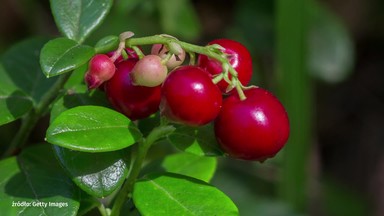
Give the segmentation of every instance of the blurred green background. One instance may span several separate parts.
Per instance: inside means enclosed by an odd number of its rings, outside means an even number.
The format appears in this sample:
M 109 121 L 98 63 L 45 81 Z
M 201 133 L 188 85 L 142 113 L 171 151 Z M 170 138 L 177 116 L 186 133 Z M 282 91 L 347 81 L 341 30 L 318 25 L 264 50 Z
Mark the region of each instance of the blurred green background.
M 252 84 L 268 89 L 278 95 L 288 110 L 291 122 L 291 137 L 286 147 L 276 157 L 261 164 L 228 159 L 220 159 L 218 171 L 212 183 L 228 194 L 239 207 L 241 216 L 265 216 L 315 215 L 348 216 L 384 215 L 384 159 L 383 155 L 384 131 L 384 27 L 384 2 L 380 0 L 320 0 L 154 0 L 116 0 L 107 19 L 86 43 L 92 45 L 101 37 L 129 30 L 141 36 L 163 33 L 174 35 L 181 40 L 203 45 L 216 38 L 231 38 L 244 44 L 250 51 L 254 59 L 254 72 Z M 13 44 L 31 36 L 55 37 L 59 35 L 50 12 L 49 1 L 25 0 L 1 0 L 0 15 L 0 54 Z M 19 125 L 18 121 L 0 127 L 0 143 L 8 143 Z M 37 142 L 43 140 L 47 119 L 43 119 L 30 139 Z

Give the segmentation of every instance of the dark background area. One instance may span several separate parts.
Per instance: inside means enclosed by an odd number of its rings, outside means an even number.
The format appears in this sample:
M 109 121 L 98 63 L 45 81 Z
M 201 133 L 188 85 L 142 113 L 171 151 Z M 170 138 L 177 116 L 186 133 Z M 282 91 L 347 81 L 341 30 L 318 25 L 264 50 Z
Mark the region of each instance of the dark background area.
M 222 161 L 213 183 L 230 195 L 239 207 L 242 215 L 298 215 L 302 213 L 309 215 L 384 215 L 384 159 L 383 155 L 384 133 L 384 27 L 384 2 L 380 0 L 321 0 L 320 2 L 337 20 L 347 35 L 346 40 L 352 44 L 348 51 L 354 53 L 348 57 L 351 64 L 341 68 L 342 78 L 335 80 L 324 79 L 321 75 L 312 75 L 311 84 L 314 91 L 312 129 L 308 167 L 308 207 L 302 212 L 293 208 L 279 199 L 278 189 L 280 164 L 284 162 L 281 156 L 262 164 L 257 163 L 251 164 L 233 160 Z M 167 22 L 163 20 L 164 15 L 156 1 L 145 1 L 135 1 L 131 4 L 123 1 L 115 1 L 115 6 L 103 26 L 86 42 L 92 45 L 103 35 L 116 34 L 130 29 L 140 36 L 162 33 L 168 33 L 190 42 L 202 45 L 215 38 L 226 37 L 236 39 L 248 47 L 254 58 L 255 65 L 253 83 L 272 90 L 276 89 L 275 74 L 275 9 L 273 0 L 198 0 L 190 1 L 188 10 L 193 10 L 194 18 L 183 20 L 173 20 L 177 25 L 172 27 L 172 20 Z M 0 11 L 0 54 L 13 44 L 23 39 L 36 35 L 52 37 L 58 35 L 50 10 L 48 1 L 2 0 Z M 0 142 L 8 143 L 19 123 L 15 122 L 10 124 L 0 127 Z M 31 137 L 31 141 L 42 141 L 48 119 L 44 119 Z

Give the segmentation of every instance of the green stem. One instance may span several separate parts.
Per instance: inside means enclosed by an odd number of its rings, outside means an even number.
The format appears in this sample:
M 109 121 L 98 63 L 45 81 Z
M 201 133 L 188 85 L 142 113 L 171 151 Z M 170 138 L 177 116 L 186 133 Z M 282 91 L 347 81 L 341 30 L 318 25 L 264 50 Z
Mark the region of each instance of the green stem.
M 99 206 L 98 204 L 99 213 L 100 211 L 101 216 L 108 216 L 108 215 L 107 211 L 105 207 L 101 202 Z
M 131 171 L 129 176 L 126 180 L 123 186 L 119 192 L 112 208 L 111 216 L 118 216 L 124 203 L 131 193 L 132 193 L 134 184 L 135 184 L 136 180 L 139 175 L 144 161 L 146 157 L 148 151 L 150 147 L 154 142 L 175 130 L 174 126 L 168 125 L 163 125 L 165 126 L 160 126 L 153 129 L 147 137 L 143 139 L 138 143 L 137 156 L 135 160 Z
M 282 164 L 282 178 L 279 184 L 280 198 L 289 204 L 298 212 L 305 212 L 308 204 L 308 178 L 307 174 L 309 154 L 311 139 L 311 113 L 313 109 L 311 100 L 313 91 L 307 69 L 306 60 L 307 53 L 308 11 L 308 0 L 278 0 L 276 5 L 277 19 L 277 36 L 277 72 L 280 84 L 280 94 L 282 101 L 286 108 L 290 119 L 291 130 L 289 141 L 284 149 L 284 161 Z
M 232 75 L 232 79 L 236 79 L 238 84 L 240 89 L 241 87 L 240 83 L 238 80 L 238 72 L 234 69 L 225 56 L 213 51 L 212 50 L 213 46 L 200 46 L 181 41 L 171 37 L 159 35 L 150 36 L 138 38 L 129 38 L 126 42 L 126 46 L 134 48 L 135 46 L 144 45 L 161 44 L 165 44 L 169 46 L 172 42 L 177 44 L 188 53 L 195 53 L 205 55 L 218 61 L 223 65 L 228 65 L 228 72 Z M 238 94 L 243 101 L 245 99 L 245 95 L 243 94 L 241 88 Z
M 227 63 L 228 65 L 228 59 L 215 52 L 212 52 L 209 47 L 210 46 L 200 46 L 184 42 L 170 37 L 166 37 L 159 35 L 152 35 L 154 36 L 150 36 L 138 38 L 131 38 L 126 41 L 126 46 L 130 47 L 142 45 L 163 44 L 178 43 L 186 52 L 202 54 L 215 59 L 219 61 L 221 63 Z M 232 68 L 232 72 L 237 76 L 237 72 Z
M 68 74 L 61 75 L 55 83 L 43 96 L 40 102 L 36 106 L 35 108 L 30 110 L 22 120 L 21 126 L 16 134 L 13 139 L 7 150 L 3 153 L 2 158 L 8 157 L 14 153 L 18 148 L 22 148 L 25 144 L 28 138 L 34 127 L 38 121 L 48 110 L 51 104 L 56 98 L 58 94 L 68 79 L 71 73 L 66 73 Z

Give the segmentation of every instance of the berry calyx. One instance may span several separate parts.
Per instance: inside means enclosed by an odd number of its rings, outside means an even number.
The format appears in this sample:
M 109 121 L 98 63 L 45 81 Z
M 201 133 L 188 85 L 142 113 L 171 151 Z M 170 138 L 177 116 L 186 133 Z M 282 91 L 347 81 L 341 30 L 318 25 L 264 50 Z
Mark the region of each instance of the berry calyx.
M 150 87 L 154 87 L 160 85 L 165 80 L 168 71 L 166 66 L 162 64 L 162 60 L 159 56 L 155 55 L 146 55 L 136 63 L 130 74 L 132 81 L 134 85 Z
M 221 111 L 214 124 L 215 135 L 218 142 L 223 149 L 232 157 L 247 160 L 252 160 L 263 161 L 268 158 L 272 157 L 284 146 L 288 139 L 290 129 L 288 116 L 283 106 L 277 98 L 269 92 L 261 88 L 254 88 L 244 91 L 246 99 L 241 101 L 237 94 L 233 94 L 224 100 Z
M 127 55 L 127 59 L 139 59 L 139 57 L 137 53 L 131 48 L 125 48 L 124 51 Z M 120 62 L 124 61 L 123 55 L 120 55 L 115 61 L 114 63 L 116 64 Z M 112 51 L 106 54 L 109 55 L 107 56 L 112 57 L 115 53 L 116 51 Z
M 153 87 L 136 86 L 132 82 L 130 74 L 133 68 L 138 61 L 137 59 L 128 59 L 117 64 L 116 68 L 117 67 L 115 75 L 109 81 L 105 83 L 105 91 L 108 99 L 114 108 L 118 111 L 122 113 L 132 120 L 136 120 L 145 118 L 158 111 L 158 109 L 160 102 L 161 90 L 161 86 Z
M 92 57 L 89 63 L 88 71 L 86 73 L 84 78 L 86 83 L 88 87 L 88 89 L 93 89 L 97 88 L 106 81 L 112 78 L 115 72 L 116 68 L 113 62 L 107 55 L 103 54 L 96 54 L 96 55 Z
M 225 55 L 233 69 L 237 71 L 237 76 L 241 84 L 245 86 L 249 84 L 252 76 L 252 58 L 247 48 L 240 43 L 236 41 L 228 39 L 217 39 L 208 43 L 208 45 L 219 44 L 223 49 Z M 223 72 L 222 64 L 218 61 L 214 59 L 210 58 L 205 55 L 198 55 L 198 65 L 206 70 L 213 75 L 217 75 Z M 217 83 L 222 92 L 227 93 L 229 83 L 223 79 Z M 232 77 L 231 74 L 227 74 L 230 81 Z
M 162 86 L 160 109 L 161 114 L 174 122 L 192 126 L 200 126 L 208 123 L 215 119 L 220 110 L 222 102 L 222 96 L 218 87 L 212 82 L 210 74 L 201 68 L 194 66 L 181 66 L 172 71 L 168 76 Z
M 151 54 L 160 56 L 163 60 L 164 59 L 168 58 L 168 55 L 172 55 L 167 59 L 166 65 L 170 70 L 176 68 L 176 67 L 181 65 L 184 62 L 186 54 L 184 50 L 180 48 L 176 50 L 179 53 L 175 54 L 169 53 L 170 52 L 166 46 L 162 44 L 155 44 L 152 46 L 151 53 Z

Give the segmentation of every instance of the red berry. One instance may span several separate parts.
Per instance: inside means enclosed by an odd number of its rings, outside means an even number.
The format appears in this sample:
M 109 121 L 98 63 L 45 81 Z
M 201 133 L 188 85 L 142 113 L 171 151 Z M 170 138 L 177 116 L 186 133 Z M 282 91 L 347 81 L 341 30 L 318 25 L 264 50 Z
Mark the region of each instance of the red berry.
M 107 83 L 106 81 L 105 89 L 108 99 L 114 108 L 118 111 L 124 114 L 132 120 L 143 119 L 158 111 L 160 101 L 161 91 L 161 86 L 154 87 L 150 87 L 138 86 L 133 85 L 130 75 L 131 72 L 138 60 L 136 59 L 132 59 L 121 62 L 117 64 L 117 69 L 115 75 Z
M 236 41 L 228 39 L 217 39 L 207 43 L 210 45 L 217 44 L 225 48 L 224 52 L 227 56 L 229 62 L 232 66 L 238 73 L 238 78 L 244 86 L 248 85 L 251 79 L 252 75 L 252 58 L 247 48 L 240 43 Z M 219 74 L 223 71 L 221 63 L 214 59 L 212 59 L 204 55 L 198 55 L 198 65 L 206 70 L 213 75 Z M 226 92 L 228 84 L 225 80 L 221 80 L 217 85 L 218 85 L 222 92 Z M 232 75 L 229 75 L 230 80 Z
M 110 58 L 107 55 L 103 54 L 95 54 L 97 55 L 93 56 L 89 63 L 88 71 L 86 73 L 84 78 L 87 85 L 89 89 L 93 89 L 98 88 L 101 84 L 110 79 L 111 79 L 115 72 L 116 68 L 114 64 Z
M 169 74 L 162 87 L 162 94 L 160 108 L 160 113 L 172 121 L 192 126 L 198 126 L 206 124 L 215 119 L 220 110 L 222 102 L 222 97 L 219 88 L 212 82 L 210 74 L 201 68 L 194 66 L 181 66 L 174 70 Z
M 166 66 L 162 64 L 162 60 L 159 56 L 155 55 L 146 55 L 136 63 L 130 74 L 133 82 L 136 85 L 150 87 L 154 87 L 159 85 L 162 84 L 165 79 L 167 75 L 168 70 Z
M 246 99 L 241 101 L 237 94 L 233 94 L 224 100 L 221 111 L 215 122 L 214 126 L 216 138 L 221 147 L 231 156 L 237 158 L 247 160 L 255 160 L 262 161 L 275 155 L 285 144 L 289 136 L 289 120 L 286 112 L 283 106 L 276 97 L 269 92 L 261 88 L 254 88 L 245 91 Z

